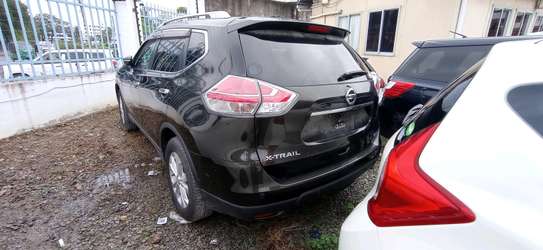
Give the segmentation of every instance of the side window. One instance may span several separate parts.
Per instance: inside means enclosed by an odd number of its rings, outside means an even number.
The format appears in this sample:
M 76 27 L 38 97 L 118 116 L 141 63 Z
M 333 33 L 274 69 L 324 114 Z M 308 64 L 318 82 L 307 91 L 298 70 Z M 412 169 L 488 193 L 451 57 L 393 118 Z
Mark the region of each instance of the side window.
M 509 103 L 514 111 L 541 136 L 543 137 L 543 103 L 542 99 L 543 93 L 543 83 L 536 83 L 527 85 L 519 86 L 513 89 L 508 93 L 507 98 L 508 103 Z
M 158 42 L 156 40 L 152 41 L 149 41 L 144 44 L 140 49 L 137 54 L 136 59 L 134 62 L 134 67 L 140 69 L 150 69 L 152 65 L 151 65 L 156 46 Z
M 158 71 L 169 72 L 176 72 L 182 70 L 185 66 L 186 50 L 187 46 L 188 38 L 168 38 L 160 40 L 160 41 L 156 50 L 156 55 L 154 64 L 153 69 Z
M 203 33 L 197 32 L 192 32 L 187 50 L 186 63 L 187 66 L 190 65 L 204 55 L 205 51 L 205 36 Z

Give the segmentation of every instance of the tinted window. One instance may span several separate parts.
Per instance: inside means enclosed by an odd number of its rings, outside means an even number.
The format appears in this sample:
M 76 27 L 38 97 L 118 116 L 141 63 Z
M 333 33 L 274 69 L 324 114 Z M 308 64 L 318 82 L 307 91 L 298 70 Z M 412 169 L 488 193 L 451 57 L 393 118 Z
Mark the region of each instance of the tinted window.
M 134 66 L 135 68 L 144 69 L 150 69 L 152 65 L 152 61 L 156 46 L 158 42 L 158 41 L 154 40 L 156 41 L 149 41 L 144 44 L 140 49 L 137 54 L 136 59 L 134 62 Z
M 488 54 L 488 53 L 492 46 L 465 46 L 461 47 L 451 47 L 423 48 L 419 49 L 403 63 L 394 75 L 404 78 L 419 79 L 443 82 L 444 84 L 449 83 Z
M 371 51 L 376 52 L 378 51 L 381 19 L 382 12 L 374 12 L 370 13 L 368 29 L 367 40 L 366 51 Z
M 191 64 L 204 55 L 205 51 L 205 37 L 203 33 L 195 32 L 194 31 L 191 35 L 187 51 L 186 62 L 187 66 Z
M 543 137 L 543 83 L 537 83 L 539 84 L 534 84 L 522 86 L 512 89 L 507 96 L 507 100 L 516 113 L 538 133 Z
M 395 10 L 390 10 L 384 11 L 383 28 L 381 42 L 381 46 L 380 51 L 383 52 L 393 52 L 395 37 L 397 21 L 398 13 L 398 9 L 393 9 Z
M 185 66 L 186 49 L 188 40 L 188 38 L 175 38 L 171 39 L 164 39 L 160 41 L 156 51 L 155 62 L 153 69 L 155 70 L 167 72 L 176 72 L 182 70 Z
M 383 10 L 385 11 L 372 12 L 370 13 L 368 29 L 368 35 L 367 40 L 366 51 L 373 52 L 393 52 L 397 22 L 398 14 L 398 9 Z
M 293 31 L 273 31 L 267 32 L 257 32 L 263 36 L 258 35 L 240 34 L 248 75 L 255 78 L 284 86 L 298 86 L 335 83 L 338 82 L 338 78 L 348 72 L 359 71 L 363 70 L 348 49 L 342 42 L 341 38 L 333 40 L 325 35 L 305 33 Z M 360 76 L 351 80 L 360 80 Z

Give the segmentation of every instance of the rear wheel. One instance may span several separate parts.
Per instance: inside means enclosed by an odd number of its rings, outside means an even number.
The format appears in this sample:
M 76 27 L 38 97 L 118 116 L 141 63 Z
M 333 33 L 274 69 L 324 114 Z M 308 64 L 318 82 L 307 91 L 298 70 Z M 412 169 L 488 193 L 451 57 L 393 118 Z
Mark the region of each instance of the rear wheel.
M 185 220 L 193 222 L 204 218 L 210 215 L 211 211 L 207 209 L 200 190 L 195 178 L 195 173 L 193 173 L 193 163 L 185 146 L 180 139 L 173 137 L 168 143 L 166 149 L 166 156 L 169 175 L 170 188 L 173 202 L 178 212 Z
M 120 94 L 118 96 L 118 100 L 119 112 L 121 123 L 122 128 L 127 131 L 133 131 L 137 130 L 137 126 L 133 123 L 128 114 L 124 100 Z

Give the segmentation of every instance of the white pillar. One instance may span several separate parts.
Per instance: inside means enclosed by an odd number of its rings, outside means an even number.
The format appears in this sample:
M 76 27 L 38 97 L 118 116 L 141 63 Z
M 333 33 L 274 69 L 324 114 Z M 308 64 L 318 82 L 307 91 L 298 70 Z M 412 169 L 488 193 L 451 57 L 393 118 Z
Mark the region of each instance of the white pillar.
M 124 1 L 114 1 L 115 8 L 116 12 L 116 16 L 118 23 L 118 29 L 120 41 L 119 43 L 121 47 L 122 57 L 134 56 L 140 46 L 139 42 L 138 29 L 138 25 L 136 15 L 136 11 L 134 8 L 134 0 L 128 0 Z
M 458 33 L 453 36 L 456 38 L 460 38 L 461 36 L 457 34 L 462 34 L 463 32 L 464 21 L 467 10 L 467 4 L 468 0 L 460 0 L 460 4 L 458 12 L 457 21 L 455 27 L 455 32 Z

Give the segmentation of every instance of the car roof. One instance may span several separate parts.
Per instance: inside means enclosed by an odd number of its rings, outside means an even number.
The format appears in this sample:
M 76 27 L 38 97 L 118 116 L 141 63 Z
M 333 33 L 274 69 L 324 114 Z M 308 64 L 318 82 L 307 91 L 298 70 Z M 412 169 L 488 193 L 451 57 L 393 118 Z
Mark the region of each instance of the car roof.
M 543 36 L 536 36 L 530 35 L 532 36 L 518 36 L 496 37 L 474 38 L 465 38 L 449 39 L 435 40 L 419 41 L 412 43 L 418 48 L 448 47 L 471 46 L 494 45 L 503 42 L 536 39 L 543 39 Z

